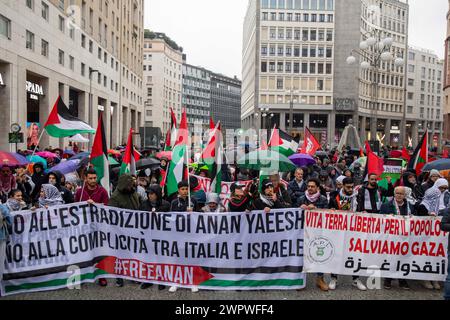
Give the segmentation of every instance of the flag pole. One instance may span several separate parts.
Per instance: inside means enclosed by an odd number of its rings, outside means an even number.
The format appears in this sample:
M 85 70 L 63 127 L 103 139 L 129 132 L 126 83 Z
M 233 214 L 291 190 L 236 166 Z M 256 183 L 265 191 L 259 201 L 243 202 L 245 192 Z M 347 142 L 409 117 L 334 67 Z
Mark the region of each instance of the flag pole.
M 188 143 L 186 145 L 186 152 L 185 156 L 186 160 L 186 166 L 188 174 L 187 176 L 188 186 L 188 205 L 190 209 L 192 205 L 191 200 L 190 182 L 189 168 L 188 151 L 189 150 Z M 186 142 L 189 142 L 189 138 L 188 141 Z
M 32 154 L 31 157 L 33 157 L 34 156 L 39 145 L 45 131 L 45 129 L 43 129 L 38 140 L 38 142 L 34 149 Z

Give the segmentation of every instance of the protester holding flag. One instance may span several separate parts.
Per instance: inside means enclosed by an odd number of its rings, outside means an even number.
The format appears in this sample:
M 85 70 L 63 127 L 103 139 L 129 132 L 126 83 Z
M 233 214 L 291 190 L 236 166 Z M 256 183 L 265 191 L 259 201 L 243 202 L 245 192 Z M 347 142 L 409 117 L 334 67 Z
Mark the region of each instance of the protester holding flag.
M 108 191 L 98 184 L 98 179 L 97 172 L 93 169 L 87 170 L 84 186 L 78 189 L 75 194 L 75 202 L 82 202 L 86 201 L 91 204 L 96 203 L 101 204 L 108 205 L 109 199 Z
M 281 203 L 282 203 L 283 207 L 287 208 L 292 207 L 292 201 L 286 188 L 281 182 L 280 174 L 277 172 L 270 175 L 269 178 L 273 185 L 274 191 Z
M 330 195 L 329 208 L 341 211 L 349 211 L 354 212 L 357 206 L 356 199 L 357 194 L 354 190 L 354 183 L 353 179 L 345 176 L 342 180 L 342 189 Z M 352 285 L 356 287 L 362 291 L 366 291 L 367 287 L 361 281 L 358 276 L 353 276 L 353 281 Z M 328 285 L 329 290 L 335 290 L 337 285 L 338 277 L 336 274 L 332 274 L 330 283 Z
M 294 176 L 296 177 L 291 181 L 289 183 L 288 188 L 288 192 L 294 206 L 298 206 L 299 201 L 300 197 L 304 195 L 306 191 L 307 188 L 306 183 L 303 178 L 304 174 L 304 172 L 302 168 L 296 168 Z
M 228 212 L 249 212 L 251 208 L 252 195 L 249 193 L 248 188 L 245 188 L 245 185 L 238 183 L 240 182 L 236 182 L 231 185 L 230 189 L 231 195 L 228 204 Z
M 387 190 L 379 186 L 378 185 L 378 175 L 371 172 L 368 176 L 368 182 L 361 186 L 358 192 L 357 199 L 357 207 L 356 211 L 360 212 L 375 213 L 379 213 L 381 208 L 382 203 L 386 201 L 387 197 L 394 197 L 394 188 L 390 176 L 387 176 L 386 179 L 388 183 L 388 188 Z
M 260 197 L 253 201 L 253 210 L 264 210 L 267 214 L 272 209 L 276 209 L 285 208 L 283 202 L 279 199 L 277 194 L 274 191 L 274 186 L 272 182 L 268 179 L 267 179 L 262 182 L 261 192 Z

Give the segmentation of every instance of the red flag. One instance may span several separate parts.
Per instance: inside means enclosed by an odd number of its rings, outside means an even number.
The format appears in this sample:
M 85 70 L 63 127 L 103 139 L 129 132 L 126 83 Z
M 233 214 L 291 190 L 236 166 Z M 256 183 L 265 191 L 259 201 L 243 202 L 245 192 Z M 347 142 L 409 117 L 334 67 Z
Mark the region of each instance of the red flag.
M 370 145 L 368 141 L 365 141 L 365 146 L 367 154 L 370 152 L 372 152 Z
M 210 120 L 210 130 L 214 130 L 215 128 L 215 124 L 213 119 L 211 115 Z
M 317 140 L 307 127 L 305 129 L 305 136 L 304 143 L 302 148 L 301 153 L 311 155 L 315 155 L 316 151 L 321 147 L 320 143 Z
M 367 175 L 370 174 L 376 174 L 378 177 L 380 181 L 381 179 L 381 175 L 383 174 L 384 170 L 384 160 L 371 151 L 370 150 L 367 154 L 367 158 L 366 167 Z
M 402 155 L 401 158 L 407 161 L 409 161 L 411 157 L 410 157 L 409 153 L 406 148 L 407 147 L 403 147 L 402 151 Z
M 445 158 L 449 158 L 449 153 L 448 149 L 444 149 L 442 157 Z

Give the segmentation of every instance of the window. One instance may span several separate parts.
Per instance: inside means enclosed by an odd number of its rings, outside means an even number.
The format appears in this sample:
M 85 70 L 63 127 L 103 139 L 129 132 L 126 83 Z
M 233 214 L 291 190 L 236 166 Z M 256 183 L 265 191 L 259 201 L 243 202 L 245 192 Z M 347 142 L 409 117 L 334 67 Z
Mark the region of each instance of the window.
M 283 89 L 283 78 L 277 78 L 277 89 Z
M 316 64 L 314 63 L 310 63 L 310 71 L 309 69 L 310 74 L 315 74 L 316 72 Z
M 409 60 L 415 60 L 415 53 L 413 52 L 409 52 L 408 57 Z
M 413 65 L 408 65 L 408 72 L 413 73 L 415 72 L 415 66 Z
M 317 90 L 319 91 L 323 91 L 324 89 L 324 81 L 320 79 L 318 79 L 317 82 Z
M 69 66 L 72 71 L 74 71 L 74 58 L 73 56 L 69 56 Z
M 35 36 L 34 33 L 31 32 L 27 30 L 26 33 L 26 48 L 31 50 L 34 51 L 34 40 Z
M 85 70 L 86 68 L 84 63 L 81 63 L 81 75 L 84 76 L 85 76 Z
M 408 79 L 408 86 L 414 86 L 414 79 Z
M 64 33 L 65 31 L 65 19 L 63 17 L 59 16 L 59 30 Z
M 48 21 L 49 19 L 49 7 L 46 3 L 42 2 L 42 10 L 41 12 L 42 18 Z
M 92 53 L 93 53 L 93 41 L 91 40 L 89 40 L 89 52 Z
M 0 13 L 0 35 L 1 35 L 9 39 L 11 39 L 11 21 L 2 15 Z
M 326 41 L 333 41 L 333 30 L 327 30 L 326 35 Z
M 34 0 L 26 0 L 26 5 L 29 9 L 34 10 Z
M 267 62 L 263 61 L 262 63 L 261 61 L 261 72 L 267 72 Z
M 414 93 L 410 92 L 408 92 L 408 100 L 413 100 L 414 98 Z
M 46 41 L 42 39 L 41 42 L 41 55 L 48 58 L 49 54 L 49 43 Z
M 64 51 L 60 50 L 59 51 L 59 64 L 63 66 L 64 66 L 64 58 L 65 54 Z

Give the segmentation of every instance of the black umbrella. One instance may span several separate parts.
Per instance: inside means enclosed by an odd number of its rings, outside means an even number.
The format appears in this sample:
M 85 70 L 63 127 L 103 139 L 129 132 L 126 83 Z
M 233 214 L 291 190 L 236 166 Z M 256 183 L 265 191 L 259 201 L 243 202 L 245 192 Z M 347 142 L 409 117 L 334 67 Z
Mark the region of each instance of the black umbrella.
M 145 158 L 136 162 L 136 169 L 139 170 L 144 170 L 148 168 L 152 170 L 154 170 L 160 167 L 161 162 L 157 159 L 153 158 Z M 122 167 L 117 167 L 112 169 L 112 171 L 115 173 L 119 173 L 121 168 Z
M 444 158 L 426 164 L 423 168 L 422 171 L 430 171 L 434 169 L 440 171 L 446 170 L 450 170 L 450 159 L 446 159 Z

